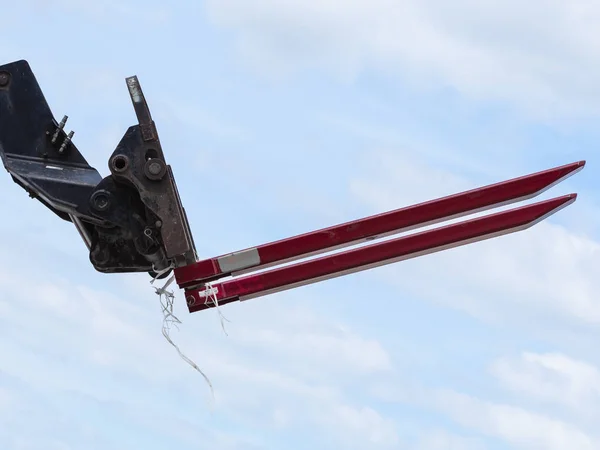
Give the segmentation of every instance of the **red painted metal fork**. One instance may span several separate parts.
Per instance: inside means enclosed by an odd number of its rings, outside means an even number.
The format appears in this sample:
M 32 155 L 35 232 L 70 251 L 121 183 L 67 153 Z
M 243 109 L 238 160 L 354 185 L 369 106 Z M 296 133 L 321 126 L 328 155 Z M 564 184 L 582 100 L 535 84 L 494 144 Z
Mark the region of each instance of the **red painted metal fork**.
M 461 193 L 293 237 L 214 258 L 208 259 L 177 269 L 175 274 L 178 285 L 185 288 L 190 311 L 196 311 L 220 304 L 257 297 L 378 266 L 525 229 L 573 202 L 577 196 L 573 194 L 404 237 L 270 270 L 264 269 L 321 253 L 410 230 L 534 197 L 583 168 L 586 163 L 582 161 Z M 231 275 L 236 275 L 259 270 L 263 272 L 207 285 L 206 283 Z
M 220 304 L 224 304 L 239 300 L 245 300 L 357 272 L 434 252 L 475 242 L 526 229 L 575 201 L 576 193 L 531 205 L 499 213 L 380 243 L 271 270 L 218 283 L 186 291 L 186 297 L 190 313 Z

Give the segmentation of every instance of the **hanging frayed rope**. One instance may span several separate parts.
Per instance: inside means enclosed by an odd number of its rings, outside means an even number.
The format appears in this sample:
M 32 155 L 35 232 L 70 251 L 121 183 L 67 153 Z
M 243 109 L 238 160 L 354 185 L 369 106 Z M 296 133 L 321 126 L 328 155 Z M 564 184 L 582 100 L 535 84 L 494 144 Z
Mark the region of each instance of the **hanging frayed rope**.
M 160 303 L 163 316 L 162 333 L 167 342 L 175 348 L 181 358 L 194 369 L 199 372 L 209 386 L 213 400 L 214 400 L 214 391 L 212 383 L 208 377 L 199 367 L 196 363 L 184 354 L 176 343 L 170 337 L 171 326 L 174 326 L 179 331 L 178 325 L 182 323 L 173 312 L 175 297 L 173 291 L 166 290 L 175 279 L 173 274 L 162 287 L 158 288 L 153 286 L 157 295 L 159 295 Z M 172 268 L 170 267 L 158 273 L 150 283 L 153 285 L 156 280 L 163 274 Z
M 219 316 L 221 327 L 225 335 L 228 336 L 225 326 L 225 322 L 230 322 L 223 314 L 220 308 L 217 296 L 216 297 L 217 292 L 217 288 L 215 288 L 209 283 L 205 285 L 205 290 L 203 293 L 206 299 L 205 302 L 205 306 L 209 307 L 214 306 L 216 309 Z

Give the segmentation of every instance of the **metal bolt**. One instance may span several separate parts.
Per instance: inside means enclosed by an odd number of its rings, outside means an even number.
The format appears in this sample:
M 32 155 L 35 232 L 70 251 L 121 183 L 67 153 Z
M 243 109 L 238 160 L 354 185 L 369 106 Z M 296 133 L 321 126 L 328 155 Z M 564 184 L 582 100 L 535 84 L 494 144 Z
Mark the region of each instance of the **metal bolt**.
M 97 246 L 90 254 L 95 265 L 99 265 L 102 266 L 108 263 L 110 259 L 110 254 L 107 248 Z
M 162 221 L 158 220 L 155 223 L 155 227 L 157 228 L 161 228 L 162 226 Z
M 69 145 L 74 134 L 74 131 L 70 131 L 66 138 L 65 139 L 59 150 L 59 153 L 63 153 L 66 149 L 68 145 Z
M 99 191 L 94 193 L 92 197 L 92 204 L 95 209 L 99 211 L 105 211 L 109 207 L 110 203 L 110 199 L 108 193 L 103 191 Z
M 157 181 L 162 179 L 165 175 L 167 171 L 167 167 L 163 161 L 159 159 L 151 159 L 146 162 L 144 168 L 144 172 L 147 177 L 152 180 Z
M 161 173 L 162 168 L 161 164 L 156 162 L 153 162 L 149 164 L 148 171 L 153 175 L 157 175 Z
M 104 196 L 98 196 L 95 200 L 95 205 L 98 209 L 102 210 L 106 208 L 107 207 L 109 203 L 108 199 Z
M 187 302 L 188 306 L 190 306 L 194 305 L 195 301 L 195 300 L 194 296 L 190 295 L 186 297 Z
M 0 73 L 0 87 L 4 87 L 7 86 L 10 80 L 10 75 L 8 72 L 4 71 L 3 71 L 1 72 Z
M 58 138 L 59 135 L 61 130 L 63 130 L 65 126 L 69 116 L 65 115 L 59 124 L 51 140 L 52 144 L 54 144 Z

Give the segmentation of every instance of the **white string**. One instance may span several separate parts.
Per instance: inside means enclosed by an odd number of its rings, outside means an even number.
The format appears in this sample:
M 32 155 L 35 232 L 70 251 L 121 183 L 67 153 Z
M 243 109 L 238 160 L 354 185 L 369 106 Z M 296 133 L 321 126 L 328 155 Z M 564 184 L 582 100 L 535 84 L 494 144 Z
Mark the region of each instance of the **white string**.
M 173 269 L 174 269 L 174 265 L 172 262 L 170 265 L 163 269 L 159 271 L 156 271 L 154 266 L 152 263 L 152 269 L 156 274 L 154 278 L 152 279 L 150 283 L 153 284 L 159 277 Z M 166 286 L 162 286 L 164 287 L 168 286 L 169 282 Z
M 225 317 L 222 312 L 220 308 L 217 296 L 218 289 L 213 287 L 212 284 L 209 283 L 205 285 L 205 303 L 204 301 L 205 306 L 210 307 L 214 305 L 216 309 L 219 316 L 221 327 L 225 335 L 228 336 L 224 323 L 225 321 L 230 323 L 230 320 Z
M 215 398 L 213 386 L 207 375 L 199 368 L 197 364 L 183 353 L 180 349 L 178 345 L 174 343 L 170 336 L 171 326 L 173 326 L 179 331 L 178 324 L 182 323 L 173 313 L 175 294 L 167 289 L 171 283 L 175 280 L 175 276 L 173 274 L 162 287 L 158 288 L 153 286 L 157 295 L 159 295 L 160 303 L 163 315 L 162 333 L 167 342 L 175 348 L 181 358 L 194 369 L 199 372 L 209 386 L 213 402 Z M 165 273 L 173 267 L 170 267 L 158 273 L 150 283 L 152 284 L 157 280 L 159 276 Z

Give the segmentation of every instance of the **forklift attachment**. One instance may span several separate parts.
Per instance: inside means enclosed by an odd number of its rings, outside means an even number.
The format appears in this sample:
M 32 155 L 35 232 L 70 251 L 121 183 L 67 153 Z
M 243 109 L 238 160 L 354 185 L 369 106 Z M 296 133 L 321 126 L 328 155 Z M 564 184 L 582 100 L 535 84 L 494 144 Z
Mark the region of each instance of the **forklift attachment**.
M 240 300 L 245 300 L 479 241 L 526 229 L 574 202 L 577 195 L 571 194 L 504 211 L 315 258 L 322 253 L 338 251 L 346 247 L 365 243 L 533 198 L 584 168 L 584 160 L 419 204 L 356 220 L 212 258 L 199 260 L 185 211 L 182 205 L 171 167 L 166 162 L 156 127 L 137 77 L 127 77 L 126 83 L 138 123 L 128 128 L 108 160 L 109 174 L 104 177 L 86 161 L 73 141 L 74 131 L 66 132 L 67 115 L 57 122 L 29 65 L 25 60 L 0 66 L 0 158 L 15 182 L 59 217 L 74 224 L 88 249 L 90 261 L 96 270 L 103 273 L 148 272 L 155 278 L 163 278 L 174 272 L 172 277 L 185 292 L 188 308 L 192 312 Z
M 90 260 L 96 270 L 106 273 L 127 272 L 144 272 L 169 274 L 169 268 L 193 263 L 197 259 L 194 244 L 185 212 L 181 203 L 171 168 L 166 162 L 156 128 L 137 77 L 127 78 L 127 86 L 139 122 L 127 130 L 109 159 L 110 175 L 103 178 L 98 171 L 89 165 L 72 140 L 74 132 L 65 133 L 66 115 L 59 123 L 54 117 L 27 61 L 17 61 L 0 67 L 0 156 L 5 167 L 15 182 L 61 218 L 74 224 L 89 250 Z

